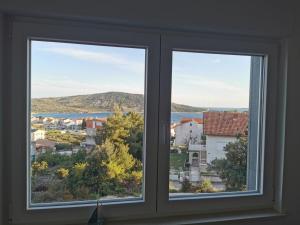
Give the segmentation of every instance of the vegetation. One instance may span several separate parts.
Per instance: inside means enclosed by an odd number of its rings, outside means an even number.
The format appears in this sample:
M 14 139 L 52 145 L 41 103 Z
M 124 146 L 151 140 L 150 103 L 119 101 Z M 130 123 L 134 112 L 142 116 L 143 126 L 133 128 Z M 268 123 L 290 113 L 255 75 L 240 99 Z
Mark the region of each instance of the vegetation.
M 192 184 L 188 179 L 184 178 L 180 192 L 187 193 L 212 193 L 217 191 L 213 186 L 210 180 L 208 179 L 204 179 L 200 184 L 196 185 L 192 185 Z M 176 192 L 173 187 L 170 192 Z
M 247 153 L 248 141 L 247 137 L 238 137 L 238 140 L 236 142 L 227 144 L 224 149 L 226 155 L 226 159 L 216 159 L 213 161 L 210 169 L 215 170 L 221 178 L 225 184 L 227 191 L 242 191 L 246 189 L 246 185 L 247 163 Z
M 109 112 L 113 111 L 116 104 L 122 106 L 122 111 L 127 112 L 133 111 L 138 112 L 144 112 L 144 96 L 140 94 L 134 94 L 118 92 L 108 92 L 106 93 L 102 93 L 86 95 L 82 95 L 63 97 L 44 98 L 40 98 L 32 99 L 32 112 L 35 113 L 55 113 L 53 112 L 62 113 L 87 112 Z M 190 106 L 172 103 L 172 112 L 201 112 L 207 110 L 204 108 L 194 107 Z
M 185 177 L 182 183 L 181 192 L 185 192 L 184 193 L 188 192 L 192 192 L 192 183 L 186 178 Z
M 48 168 L 48 163 L 46 161 L 42 161 L 40 162 L 34 162 L 32 165 L 32 171 L 34 175 L 38 174 L 42 175 L 45 174 Z
M 181 154 L 175 153 L 170 153 L 170 169 L 180 170 L 181 169 L 185 167 L 185 163 L 188 159 L 188 153 L 186 152 L 182 152 Z
M 94 148 L 88 151 L 82 149 L 71 155 L 61 155 L 55 152 L 47 151 L 39 156 L 36 161 L 32 165 L 32 176 L 33 202 L 47 202 L 77 200 L 95 199 L 98 195 L 103 196 L 140 196 L 142 188 L 142 163 L 143 123 L 143 118 L 141 114 L 130 112 L 126 114 L 122 112 L 120 107 L 115 107 L 115 112 L 107 119 L 107 123 L 97 132 L 98 136 L 98 143 Z M 70 145 L 78 143 L 79 137 L 67 133 L 63 134 L 56 131 L 50 131 L 46 133 L 48 139 L 61 143 L 55 147 L 67 147 Z
M 76 145 L 80 145 L 80 144 L 84 139 L 85 137 L 82 135 L 72 134 L 67 132 L 63 133 L 61 131 L 57 130 L 50 130 L 46 132 L 46 139 L 51 140 L 49 141 L 54 141 L 60 144 L 55 147 L 64 148 L 67 146 Z
M 209 179 L 204 179 L 201 183 L 199 187 L 198 187 L 196 191 L 202 193 L 211 193 L 216 192 L 216 191 L 211 182 Z
M 120 107 L 115 106 L 114 110 L 114 114 L 107 118 L 107 122 L 103 126 L 97 133 L 97 140 L 96 138 L 98 144 L 103 144 L 108 139 L 114 146 L 125 147 L 122 145 L 126 145 L 129 149 L 128 150 L 131 155 L 138 160 L 142 161 L 143 141 L 144 123 L 141 114 L 134 112 L 130 112 L 126 114 L 122 112 Z

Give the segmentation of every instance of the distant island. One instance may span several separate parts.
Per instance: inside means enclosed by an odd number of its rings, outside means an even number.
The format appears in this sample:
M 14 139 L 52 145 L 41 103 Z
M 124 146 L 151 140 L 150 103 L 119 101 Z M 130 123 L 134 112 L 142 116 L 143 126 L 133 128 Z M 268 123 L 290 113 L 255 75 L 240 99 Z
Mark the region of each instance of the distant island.
M 113 111 L 113 109 L 116 104 L 121 106 L 123 111 L 127 112 L 130 111 L 144 112 L 144 96 L 141 94 L 135 94 L 119 92 L 108 92 L 106 93 L 98 93 L 94 94 L 82 95 L 60 97 L 38 98 L 33 98 L 31 103 L 32 107 L 32 113 L 78 113 L 107 112 Z M 171 112 L 202 112 L 207 110 L 207 108 L 189 106 L 180 104 L 172 103 L 171 108 Z

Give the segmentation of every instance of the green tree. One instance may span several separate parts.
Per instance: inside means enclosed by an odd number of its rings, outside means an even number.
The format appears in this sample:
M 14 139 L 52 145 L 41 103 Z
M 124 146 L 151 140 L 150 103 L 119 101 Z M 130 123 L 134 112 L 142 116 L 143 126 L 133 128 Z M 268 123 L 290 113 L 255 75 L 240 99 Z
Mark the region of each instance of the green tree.
M 96 141 L 98 145 L 104 143 L 107 138 L 115 145 L 126 144 L 129 148 L 129 153 L 139 160 L 142 160 L 143 138 L 143 133 L 144 123 L 142 115 L 138 113 L 134 112 L 128 112 L 126 115 L 122 112 L 120 107 L 116 106 L 114 108 L 114 114 L 107 118 L 107 121 L 101 129 L 97 131 L 97 136 Z
M 245 137 L 238 137 L 237 141 L 233 143 L 228 143 L 224 148 L 226 159 L 215 159 L 212 163 L 210 169 L 215 170 L 219 175 L 225 184 L 227 189 L 227 190 L 236 191 L 246 190 L 247 162 L 247 155 L 248 139 Z
M 105 142 L 101 147 L 103 150 L 107 155 L 107 159 L 103 161 L 103 165 L 107 168 L 107 176 L 112 179 L 115 179 L 119 181 L 122 181 L 127 178 L 130 177 L 132 170 L 136 164 L 136 160 L 134 158 L 130 153 L 129 155 L 129 150 L 128 145 L 127 145 L 123 143 L 114 144 L 108 139 L 107 138 Z
M 127 138 L 125 140 L 126 142 L 129 146 L 129 152 L 136 158 L 140 160 L 142 160 L 143 146 L 143 142 L 144 124 L 144 120 L 140 113 L 133 112 L 129 112 L 126 116 L 128 120 L 129 124 L 129 134 Z

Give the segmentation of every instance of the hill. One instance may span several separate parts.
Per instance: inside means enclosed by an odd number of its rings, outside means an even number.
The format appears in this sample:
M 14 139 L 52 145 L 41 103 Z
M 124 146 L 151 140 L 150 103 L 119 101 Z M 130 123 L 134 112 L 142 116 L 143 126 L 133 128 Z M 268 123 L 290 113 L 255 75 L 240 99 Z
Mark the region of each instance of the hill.
M 144 96 L 140 94 L 134 94 L 118 92 L 108 92 L 106 93 L 101 93 L 85 95 L 70 96 L 62 97 L 40 98 L 36 98 L 32 99 L 32 113 L 60 113 L 83 112 L 89 113 L 94 112 L 99 112 L 112 111 L 115 104 L 120 105 L 124 111 L 134 111 L 143 112 Z M 196 107 L 172 103 L 172 112 L 199 112 L 204 111 L 207 109 Z

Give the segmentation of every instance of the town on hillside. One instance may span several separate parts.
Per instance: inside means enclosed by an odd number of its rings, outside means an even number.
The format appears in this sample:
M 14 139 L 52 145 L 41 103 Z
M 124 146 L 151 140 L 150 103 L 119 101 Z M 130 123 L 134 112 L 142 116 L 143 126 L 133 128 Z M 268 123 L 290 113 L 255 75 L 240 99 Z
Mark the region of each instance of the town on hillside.
M 113 121 L 110 117 L 104 118 L 87 118 L 75 119 L 31 116 L 31 149 L 30 153 L 32 169 L 32 201 L 36 203 L 75 200 L 93 199 L 96 192 L 90 193 L 94 189 L 89 183 L 84 186 L 80 180 L 74 185 L 72 175 L 74 168 L 79 170 L 74 175 L 91 165 L 92 161 L 89 157 L 98 146 L 106 141 L 99 142 L 99 133 Z M 242 138 L 247 139 L 248 125 L 248 112 L 214 112 L 208 111 L 203 113 L 203 118 L 184 118 L 170 125 L 170 157 L 169 184 L 170 196 L 184 193 L 214 192 L 227 191 L 230 184 L 226 183 L 226 178 L 219 172 L 218 161 L 226 159 L 226 152 L 230 151 L 230 145 L 236 143 Z M 142 155 L 135 150 L 137 142 L 142 142 L 143 124 L 140 125 L 141 135 L 134 131 L 130 131 L 130 134 L 140 138 L 139 141 L 135 140 L 132 148 L 130 143 L 128 152 L 133 155 L 129 160 L 137 160 L 129 166 L 140 169 L 129 172 L 136 177 L 132 179 L 114 172 L 111 179 L 119 181 L 122 191 L 102 195 L 107 198 L 113 198 L 117 196 L 140 196 L 142 179 L 141 175 L 137 175 L 142 169 Z M 61 196 L 52 194 L 51 182 L 57 182 L 62 185 L 63 190 Z M 245 190 L 245 181 L 240 181 L 239 190 Z M 85 162 L 85 158 L 74 162 L 82 154 L 91 161 Z M 88 193 L 77 193 L 76 188 Z M 123 174 L 127 171 L 121 163 Z M 85 172 L 81 172 L 82 177 L 77 179 L 83 179 Z M 126 136 L 124 140 L 129 141 L 130 137 Z M 138 113 L 130 118 L 137 118 Z M 69 163 L 68 160 L 76 163 Z

